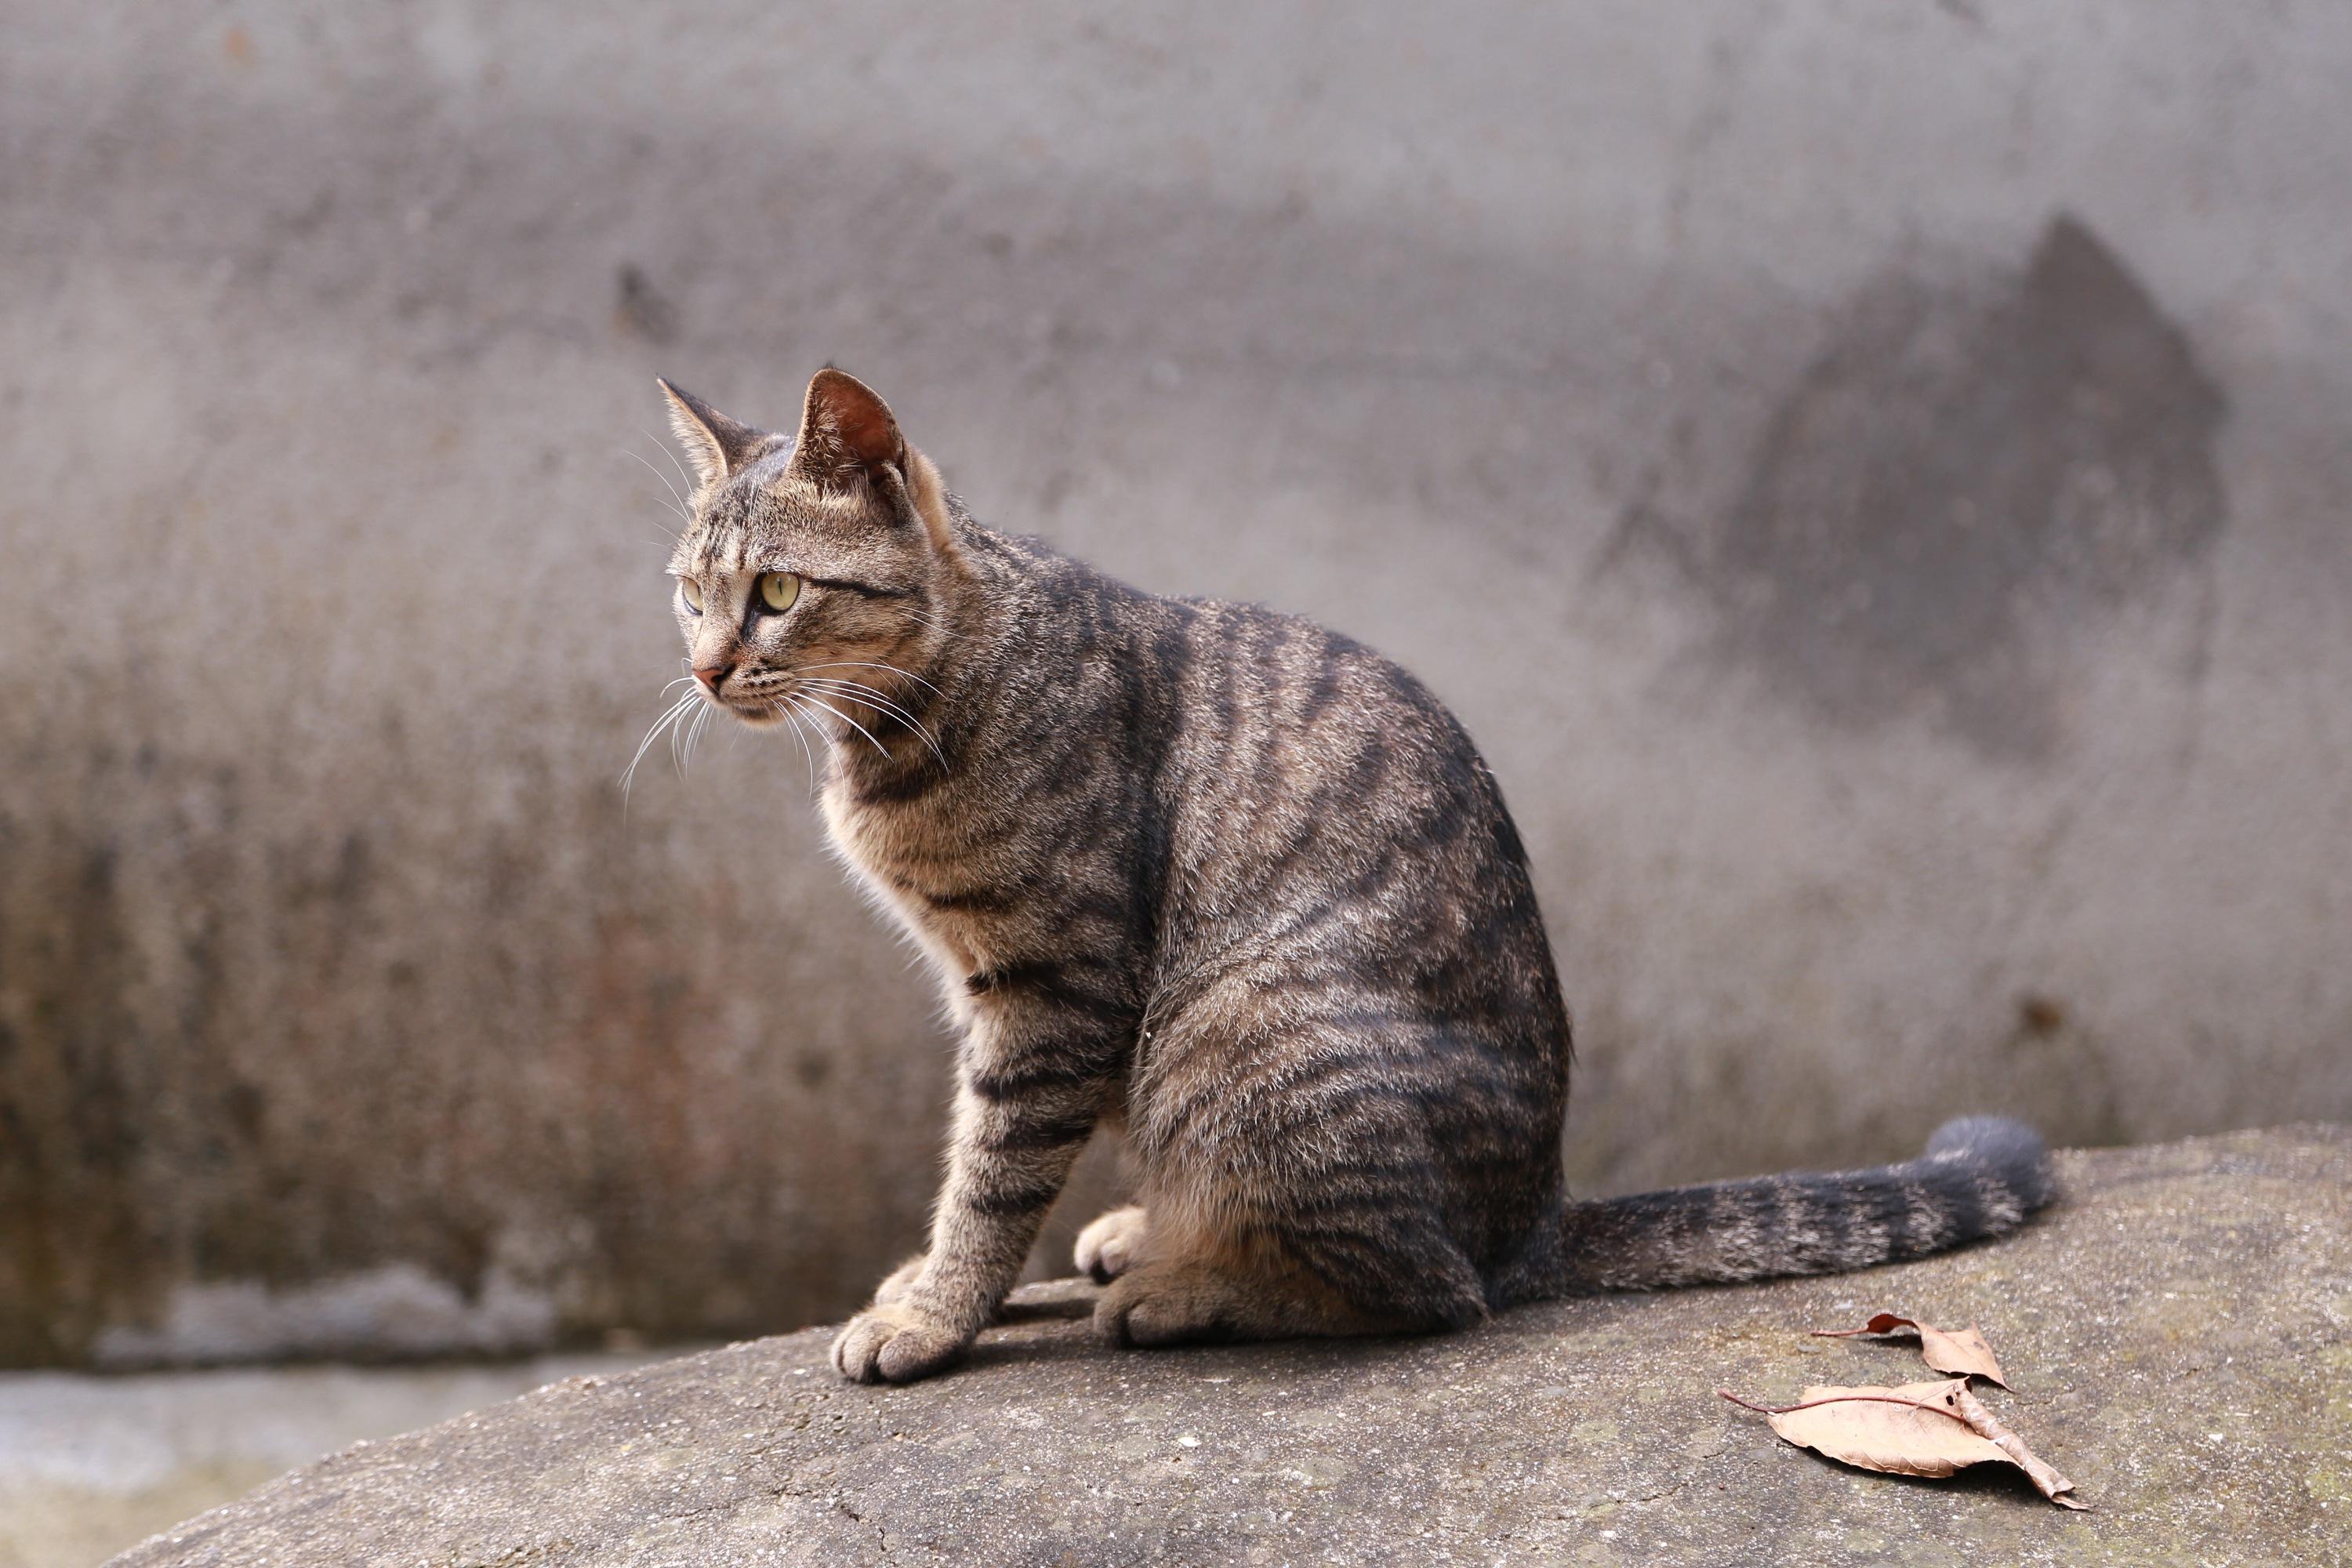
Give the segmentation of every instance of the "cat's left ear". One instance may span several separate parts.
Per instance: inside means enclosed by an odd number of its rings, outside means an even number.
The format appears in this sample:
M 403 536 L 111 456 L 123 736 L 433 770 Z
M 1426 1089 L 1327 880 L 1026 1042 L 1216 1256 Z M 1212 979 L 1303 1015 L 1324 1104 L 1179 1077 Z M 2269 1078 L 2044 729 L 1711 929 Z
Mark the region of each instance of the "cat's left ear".
M 768 434 L 735 421 L 664 380 L 656 380 L 668 401 L 673 431 L 696 468 L 698 485 L 707 489 L 741 468 L 771 437 Z
M 794 474 L 824 489 L 841 489 L 862 481 L 875 496 L 902 498 L 942 553 L 953 554 L 952 531 L 940 476 L 929 458 L 907 443 L 893 415 L 878 395 L 854 377 L 829 365 L 815 374 L 809 385 L 791 467 Z
M 906 477 L 906 444 L 893 415 L 880 397 L 856 378 L 829 365 L 817 373 L 809 384 L 792 466 L 794 471 L 823 488 L 836 488 L 856 479 L 874 479 L 885 467 L 898 470 L 902 482 Z

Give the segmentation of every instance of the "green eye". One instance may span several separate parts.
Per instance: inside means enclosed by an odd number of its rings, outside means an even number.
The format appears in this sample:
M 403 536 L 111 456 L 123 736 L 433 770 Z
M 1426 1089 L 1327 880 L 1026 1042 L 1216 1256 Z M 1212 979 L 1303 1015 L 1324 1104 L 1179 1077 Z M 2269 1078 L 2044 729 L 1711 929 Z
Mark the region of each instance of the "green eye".
M 796 600 L 802 582 L 794 574 L 772 572 L 763 574 L 758 578 L 757 592 L 761 605 L 771 613 L 780 613 L 789 608 Z
M 698 614 L 701 613 L 703 606 L 703 596 L 699 586 L 691 578 L 680 578 L 680 591 L 685 601 L 691 611 Z

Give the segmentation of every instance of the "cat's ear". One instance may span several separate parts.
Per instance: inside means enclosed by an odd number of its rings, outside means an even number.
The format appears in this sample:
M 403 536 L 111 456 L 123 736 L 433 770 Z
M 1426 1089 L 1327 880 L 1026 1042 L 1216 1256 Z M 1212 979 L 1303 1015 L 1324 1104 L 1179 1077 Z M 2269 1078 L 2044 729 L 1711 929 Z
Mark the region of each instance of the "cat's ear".
M 874 479 L 884 467 L 897 469 L 902 484 L 908 478 L 907 445 L 887 405 L 871 389 L 845 373 L 827 365 L 810 382 L 792 467 L 796 473 L 824 488 L 838 487 L 856 478 Z
M 953 559 L 957 552 L 945 489 L 931 460 L 906 442 L 890 410 L 877 395 L 855 378 L 829 365 L 811 379 L 791 467 L 795 475 L 821 489 L 837 489 L 861 483 L 887 504 L 910 508 L 940 554 Z
M 740 468 L 770 437 L 768 434 L 734 421 L 664 380 L 656 380 L 668 401 L 672 429 L 696 468 L 699 484 L 708 489 Z

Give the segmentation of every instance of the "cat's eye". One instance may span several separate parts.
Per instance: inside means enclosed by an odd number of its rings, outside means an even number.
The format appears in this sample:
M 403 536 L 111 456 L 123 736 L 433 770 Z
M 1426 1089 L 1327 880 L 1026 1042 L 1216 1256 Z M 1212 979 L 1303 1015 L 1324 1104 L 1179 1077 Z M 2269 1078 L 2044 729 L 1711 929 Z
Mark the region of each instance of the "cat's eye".
M 699 615 L 703 607 L 703 595 L 698 584 L 689 578 L 681 578 L 679 584 L 681 595 L 690 612 Z
M 761 605 L 770 613 L 781 613 L 790 608 L 798 596 L 802 580 L 794 574 L 777 572 L 761 574 L 757 582 L 756 590 Z

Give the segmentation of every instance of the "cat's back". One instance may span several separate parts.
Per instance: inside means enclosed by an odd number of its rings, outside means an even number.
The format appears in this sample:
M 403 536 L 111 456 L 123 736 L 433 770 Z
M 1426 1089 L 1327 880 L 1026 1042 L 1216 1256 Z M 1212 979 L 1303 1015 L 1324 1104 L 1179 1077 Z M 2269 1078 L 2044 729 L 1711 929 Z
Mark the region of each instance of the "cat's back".
M 1364 644 L 1309 619 L 1251 605 L 1187 598 L 1164 602 L 1181 619 L 1190 657 L 1177 668 L 1175 740 L 1183 757 L 1186 798 L 1219 808 L 1289 805 L 1331 826 L 1395 825 L 1398 816 L 1446 807 L 1479 811 L 1489 783 L 1482 759 L 1455 717 L 1405 668 Z
M 1550 963 L 1519 839 L 1492 773 L 1461 723 L 1424 685 L 1394 660 L 1319 623 L 1248 605 L 1185 599 L 1146 619 L 1181 626 L 1188 657 L 1172 668 L 1171 724 L 1160 787 L 1168 815 L 1173 939 L 1191 950 L 1321 950 L 1370 970 L 1408 976 L 1504 963 L 1549 990 Z
M 1366 837 L 1433 814 L 1481 816 L 1500 809 L 1490 774 L 1460 722 L 1412 674 L 1378 651 L 1315 621 L 1254 604 L 1157 595 L 1133 586 L 1031 538 L 985 535 L 989 565 L 1004 579 L 1014 634 L 1005 637 L 994 700 L 1003 711 L 994 737 L 1013 763 L 1046 762 L 1062 775 L 1080 760 L 1068 747 L 1085 747 L 1087 773 L 1140 784 L 1172 814 L 1260 829 L 1231 842 L 1237 848 L 1271 842 L 1285 823 L 1297 829 L 1304 809 L 1333 829 L 1355 826 Z
M 1521 844 L 1492 773 L 1461 723 L 1423 683 L 1391 658 L 1315 621 L 1254 605 L 1151 595 L 1029 540 L 991 536 L 986 562 L 1019 605 L 1017 651 L 1003 673 L 1002 778 L 1020 780 L 1018 811 L 1041 855 L 1036 879 L 1103 885 L 1108 877 L 1132 889 L 1134 932 L 1146 938 L 1158 983 L 1181 984 L 1259 966 L 1287 974 L 1353 973 L 1364 984 L 1429 996 L 1445 1008 L 1470 993 L 1496 998 L 1543 1034 L 1566 1028 Z

